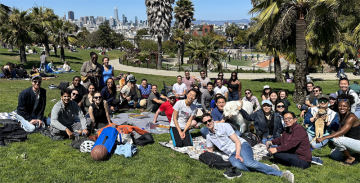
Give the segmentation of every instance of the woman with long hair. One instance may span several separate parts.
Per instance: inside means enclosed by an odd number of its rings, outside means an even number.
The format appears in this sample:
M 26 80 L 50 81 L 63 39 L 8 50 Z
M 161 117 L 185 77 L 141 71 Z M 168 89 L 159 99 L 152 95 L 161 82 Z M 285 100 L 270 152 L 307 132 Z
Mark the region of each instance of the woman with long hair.
M 260 105 L 258 100 L 256 96 L 253 95 L 251 90 L 250 89 L 246 89 L 245 92 L 245 97 L 241 100 L 246 101 L 248 101 L 252 103 L 253 105 L 254 112 L 260 109 L 261 106 Z
M 82 105 L 83 111 L 85 115 L 86 119 L 87 118 L 89 117 L 88 112 L 89 108 L 93 102 L 94 98 L 93 99 L 95 92 L 95 85 L 91 83 L 90 85 L 89 83 L 88 90 L 88 94 L 84 95 L 82 99 Z
M 261 96 L 262 100 L 270 100 L 270 95 L 271 89 L 269 85 L 265 85 L 263 88 L 262 95 Z
M 104 101 L 103 99 L 100 92 L 95 92 L 94 97 L 94 101 L 89 108 L 89 114 L 92 122 L 91 125 L 91 133 L 93 130 L 93 128 L 100 129 L 98 128 L 102 128 L 111 123 L 111 121 L 109 115 L 109 108 L 107 103 L 105 99 Z
M 106 84 L 107 79 L 111 78 L 114 79 L 114 70 L 112 65 L 109 65 L 109 59 L 108 57 L 104 57 L 102 60 L 103 63 L 102 68 L 102 78 L 100 79 L 100 83 L 102 87 L 104 87 L 108 84 Z
M 231 73 L 231 77 L 228 81 L 228 86 L 229 92 L 228 101 L 230 101 L 239 100 L 241 97 L 241 91 L 242 85 L 240 81 L 238 79 L 236 71 Z
M 115 111 L 115 107 L 117 107 L 119 103 L 118 104 L 118 100 L 114 100 L 116 99 L 116 86 L 114 80 L 112 78 L 108 78 L 106 81 L 106 86 L 101 90 L 101 94 L 104 100 L 106 100 L 106 101 L 110 107 L 111 112 L 112 111 Z

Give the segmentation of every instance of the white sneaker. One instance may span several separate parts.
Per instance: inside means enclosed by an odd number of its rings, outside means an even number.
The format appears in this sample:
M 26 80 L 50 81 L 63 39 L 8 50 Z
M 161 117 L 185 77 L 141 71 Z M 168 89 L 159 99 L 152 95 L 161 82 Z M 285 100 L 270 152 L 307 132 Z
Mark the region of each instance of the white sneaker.
M 280 171 L 279 167 L 275 164 L 271 164 L 273 165 L 268 165 L 268 166 L 277 170 Z
M 294 183 L 294 174 L 292 173 L 288 170 L 284 171 L 281 177 L 282 177 L 286 178 L 289 182 Z

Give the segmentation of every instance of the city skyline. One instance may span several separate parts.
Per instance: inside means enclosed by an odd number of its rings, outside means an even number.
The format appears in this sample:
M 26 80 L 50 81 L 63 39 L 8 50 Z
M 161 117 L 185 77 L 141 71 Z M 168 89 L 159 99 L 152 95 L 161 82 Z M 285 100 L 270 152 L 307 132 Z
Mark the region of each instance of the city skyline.
M 146 12 L 146 8 L 144 0 L 108 0 L 107 3 L 99 3 L 99 1 L 91 0 L 77 0 L 75 1 L 71 0 L 56 1 L 34 0 L 2 0 L 1 3 L 11 7 L 15 7 L 21 9 L 26 10 L 36 5 L 48 7 L 54 10 L 54 13 L 60 17 L 63 17 L 64 13 L 67 16 L 69 11 L 74 12 L 74 19 L 80 19 L 80 17 L 91 16 L 97 17 L 102 16 L 108 19 L 112 16 L 115 18 L 115 7 L 120 15 L 125 14 L 128 22 L 133 21 L 131 22 L 136 23 L 135 16 L 139 20 L 147 20 Z M 216 0 L 192 0 L 195 8 L 195 18 L 198 20 L 219 20 L 250 19 L 251 15 L 246 14 L 252 7 L 251 0 L 224 0 L 220 1 Z M 118 19 L 123 22 L 122 18 Z M 81 9 L 77 8 L 81 6 Z M 213 13 L 218 12 L 220 13 Z

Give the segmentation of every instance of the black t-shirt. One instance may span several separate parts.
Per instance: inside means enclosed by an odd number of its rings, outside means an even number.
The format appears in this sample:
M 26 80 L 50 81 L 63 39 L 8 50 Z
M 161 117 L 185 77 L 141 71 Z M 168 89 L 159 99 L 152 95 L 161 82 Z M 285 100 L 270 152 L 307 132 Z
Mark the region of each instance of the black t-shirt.
M 19 78 L 26 78 L 27 72 L 26 70 L 17 70 L 17 74 Z
M 267 119 L 266 115 L 265 118 L 267 124 L 269 135 L 271 136 L 273 135 L 274 127 L 274 114 L 270 114 L 270 119 Z

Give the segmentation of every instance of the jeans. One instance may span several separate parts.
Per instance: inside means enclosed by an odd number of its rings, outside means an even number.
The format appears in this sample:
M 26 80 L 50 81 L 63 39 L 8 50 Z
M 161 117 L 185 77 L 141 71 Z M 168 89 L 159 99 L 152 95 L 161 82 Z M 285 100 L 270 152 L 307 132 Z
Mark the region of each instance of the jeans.
M 317 142 L 315 141 L 310 144 L 313 149 L 320 149 L 326 145 L 327 145 L 327 144 L 329 140 L 330 139 L 327 139 L 323 140 L 323 141 L 319 143 L 315 143 Z M 313 134 L 308 133 L 309 142 L 310 142 L 316 137 L 312 135 Z
M 206 127 L 202 127 L 200 130 L 200 131 L 202 135 L 202 137 L 206 139 L 207 134 L 211 133 L 210 132 L 208 128 Z M 237 136 L 241 136 L 241 132 L 237 130 L 234 130 Z
M 339 138 L 334 138 L 332 139 L 333 143 L 336 147 L 331 153 L 330 156 L 331 158 L 336 160 L 341 161 L 344 157 L 343 153 L 340 151 L 343 151 L 348 150 L 350 154 L 356 153 L 360 153 L 360 140 L 353 139 L 348 137 L 337 137 Z
M 230 155 L 229 160 L 233 166 L 240 170 L 249 172 L 251 170 L 256 170 L 256 171 L 264 173 L 268 175 L 273 175 L 281 177 L 281 175 L 284 173 L 269 166 L 254 160 L 253 153 L 253 151 L 250 145 L 246 142 L 243 142 L 241 146 L 240 156 L 242 157 L 243 161 L 242 163 L 239 159 L 235 159 L 236 154 L 236 150 Z
M 268 141 L 270 141 L 274 140 L 273 136 L 271 136 L 267 138 L 263 137 L 263 138 L 261 142 L 261 143 L 266 145 L 267 140 Z
M 354 114 L 360 119 L 360 106 L 356 106 L 356 109 Z
M 338 72 L 338 77 L 341 77 L 341 73 L 342 74 L 346 77 L 348 76 L 344 73 L 344 69 L 339 69 Z
M 33 132 L 36 128 L 40 128 L 45 127 L 45 123 L 43 120 L 43 124 L 42 126 L 38 126 L 37 124 L 37 127 L 29 122 L 30 121 L 25 120 L 22 116 L 18 115 L 17 114 L 17 118 L 19 122 L 20 122 L 23 129 L 27 132 Z
M 235 92 L 229 92 L 228 99 L 228 101 L 232 101 L 239 100 L 239 92 L 237 91 Z
M 286 166 L 292 166 L 304 169 L 309 168 L 311 165 L 311 163 L 303 160 L 299 159 L 297 155 L 289 153 L 276 153 L 272 156 L 274 156 L 275 160 L 282 164 Z
M 41 72 L 41 70 L 44 66 L 44 73 L 46 73 L 46 64 L 45 63 L 41 63 L 40 65 L 39 72 Z
M 299 110 L 303 111 L 301 110 L 306 110 L 308 107 L 304 104 L 300 106 L 302 107 L 299 108 Z M 299 103 L 295 105 L 297 106 L 298 108 Z

